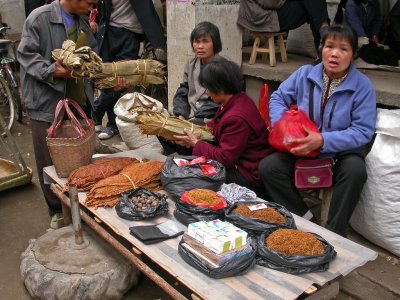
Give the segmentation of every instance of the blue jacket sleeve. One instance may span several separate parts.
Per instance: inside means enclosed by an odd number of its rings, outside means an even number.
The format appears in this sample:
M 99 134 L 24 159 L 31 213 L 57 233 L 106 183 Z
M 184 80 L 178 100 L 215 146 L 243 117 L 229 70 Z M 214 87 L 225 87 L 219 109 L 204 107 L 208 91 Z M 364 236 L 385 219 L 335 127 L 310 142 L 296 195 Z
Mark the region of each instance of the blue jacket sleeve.
M 348 0 L 345 7 L 345 17 L 346 23 L 350 25 L 355 31 L 358 37 L 367 37 L 367 35 L 363 27 L 361 18 L 360 17 L 358 13 L 359 8 L 356 3 L 352 0 Z
M 299 81 L 305 67 L 303 67 L 291 75 L 288 79 L 281 83 L 278 89 L 272 94 L 269 102 L 270 118 L 272 126 L 280 119 L 282 115 L 285 111 L 289 110 L 291 104 L 296 104 L 298 95 L 297 92 L 298 81 Z

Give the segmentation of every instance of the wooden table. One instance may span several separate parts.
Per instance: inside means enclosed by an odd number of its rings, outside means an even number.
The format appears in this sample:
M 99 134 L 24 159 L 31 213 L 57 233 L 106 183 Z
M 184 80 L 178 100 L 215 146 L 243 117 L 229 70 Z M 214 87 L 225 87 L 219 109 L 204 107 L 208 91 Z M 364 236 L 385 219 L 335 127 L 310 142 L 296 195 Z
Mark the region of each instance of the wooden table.
M 298 275 L 292 275 L 262 267 L 257 265 L 245 275 L 221 279 L 213 279 L 196 270 L 184 262 L 177 252 L 180 237 L 172 239 L 151 245 L 146 245 L 131 235 L 128 227 L 140 225 L 158 224 L 170 220 L 176 222 L 177 226 L 182 226 L 173 216 L 174 204 L 169 200 L 170 207 L 168 215 L 144 221 L 129 221 L 119 218 L 113 208 L 95 208 L 85 206 L 86 193 L 79 193 L 79 201 L 81 205 L 81 218 L 102 237 L 157 284 L 173 298 L 185 298 L 176 288 L 147 266 L 140 258 L 144 256 L 167 273 L 175 281 L 188 289 L 192 299 L 296 299 L 306 291 L 315 293 L 309 297 L 314 297 L 319 293 L 318 299 L 325 293 L 325 298 L 333 298 L 338 292 L 338 284 L 335 279 L 346 275 L 356 268 L 377 257 L 377 253 L 338 235 L 300 217 L 294 216 L 298 229 L 316 233 L 323 237 L 332 244 L 337 252 L 337 257 L 332 261 L 328 270 L 324 272 Z M 48 167 L 43 170 L 48 181 L 53 181 L 52 189 L 57 192 L 64 205 L 69 205 L 69 198 L 60 192 L 67 179 L 57 177 L 54 167 Z M 134 150 L 118 153 L 118 156 L 128 156 L 158 160 L 165 160 L 165 156 L 149 151 Z M 108 232 L 103 229 L 108 227 Z

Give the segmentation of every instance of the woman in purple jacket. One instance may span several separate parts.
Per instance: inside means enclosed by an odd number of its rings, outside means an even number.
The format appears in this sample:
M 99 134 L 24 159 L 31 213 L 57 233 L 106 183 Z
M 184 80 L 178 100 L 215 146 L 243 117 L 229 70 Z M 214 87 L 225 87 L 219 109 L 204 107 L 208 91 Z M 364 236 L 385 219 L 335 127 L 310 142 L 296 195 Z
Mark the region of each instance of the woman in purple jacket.
M 226 183 L 235 183 L 253 190 L 258 194 L 262 192 L 263 187 L 258 170 L 258 162 L 273 151 L 268 142 L 268 132 L 265 123 L 261 117 L 255 104 L 249 96 L 242 92 L 243 78 L 238 65 L 225 59 L 217 61 L 212 61 L 205 65 L 200 74 L 199 81 L 213 101 L 220 105 L 215 117 L 206 125 L 213 129 L 216 143 L 215 145 L 197 139 L 189 130 L 185 130 L 186 136 L 175 136 L 179 145 L 189 148 L 193 148 L 192 155 L 201 156 L 218 161 L 226 167 Z

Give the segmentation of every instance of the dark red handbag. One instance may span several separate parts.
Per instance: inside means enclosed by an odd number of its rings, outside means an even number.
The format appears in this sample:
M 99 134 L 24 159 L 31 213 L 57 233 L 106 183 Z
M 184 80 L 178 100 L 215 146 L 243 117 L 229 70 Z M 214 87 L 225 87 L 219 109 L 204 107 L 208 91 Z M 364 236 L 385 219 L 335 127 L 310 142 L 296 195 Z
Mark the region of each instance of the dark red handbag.
M 300 190 L 318 189 L 331 188 L 333 181 L 333 168 L 334 162 L 332 158 L 321 158 L 319 159 L 300 159 L 296 161 L 295 166 L 295 184 L 296 188 Z

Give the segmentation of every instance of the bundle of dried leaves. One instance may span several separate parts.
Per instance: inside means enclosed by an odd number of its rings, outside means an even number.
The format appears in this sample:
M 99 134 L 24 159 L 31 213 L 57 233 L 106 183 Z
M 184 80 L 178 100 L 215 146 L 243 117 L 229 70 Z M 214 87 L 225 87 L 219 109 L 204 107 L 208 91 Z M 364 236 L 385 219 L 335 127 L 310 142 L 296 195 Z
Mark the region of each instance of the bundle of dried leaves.
M 172 116 L 168 116 L 163 114 L 159 112 L 147 111 L 137 111 L 138 115 L 136 121 L 139 125 L 141 133 L 149 135 L 155 135 L 171 141 L 175 140 L 174 135 L 184 135 L 184 128 L 188 129 L 199 139 L 209 141 L 215 140 L 210 127 L 196 125 L 188 121 Z
M 94 186 L 87 195 L 85 205 L 99 207 L 101 206 L 106 207 L 112 207 L 117 204 L 121 193 L 136 188 L 141 187 L 154 191 L 161 189 L 160 174 L 164 164 L 163 162 L 155 161 L 144 162 L 134 163 L 127 166 L 118 174 L 101 180 L 97 183 Z
M 129 86 L 138 85 L 146 86 L 150 84 L 161 84 L 165 83 L 165 76 L 164 65 L 158 61 L 149 59 L 145 60 L 137 60 L 121 61 L 109 63 L 103 63 L 101 58 L 88 46 L 80 46 L 86 43 L 84 34 L 81 34 L 76 45 L 72 40 L 66 40 L 62 45 L 62 49 L 56 49 L 52 51 L 52 57 L 57 60 L 59 57 L 63 57 L 62 65 L 66 68 L 71 71 L 71 76 L 79 78 L 87 78 L 91 80 L 97 88 L 101 89 L 114 87 L 118 85 L 125 85 Z
M 74 185 L 78 187 L 78 191 L 88 191 L 100 180 L 116 174 L 120 172 L 123 168 L 130 164 L 136 162 L 140 162 L 136 158 L 122 157 L 112 157 L 110 158 L 101 158 L 88 165 L 80 167 L 69 174 L 67 187 Z

